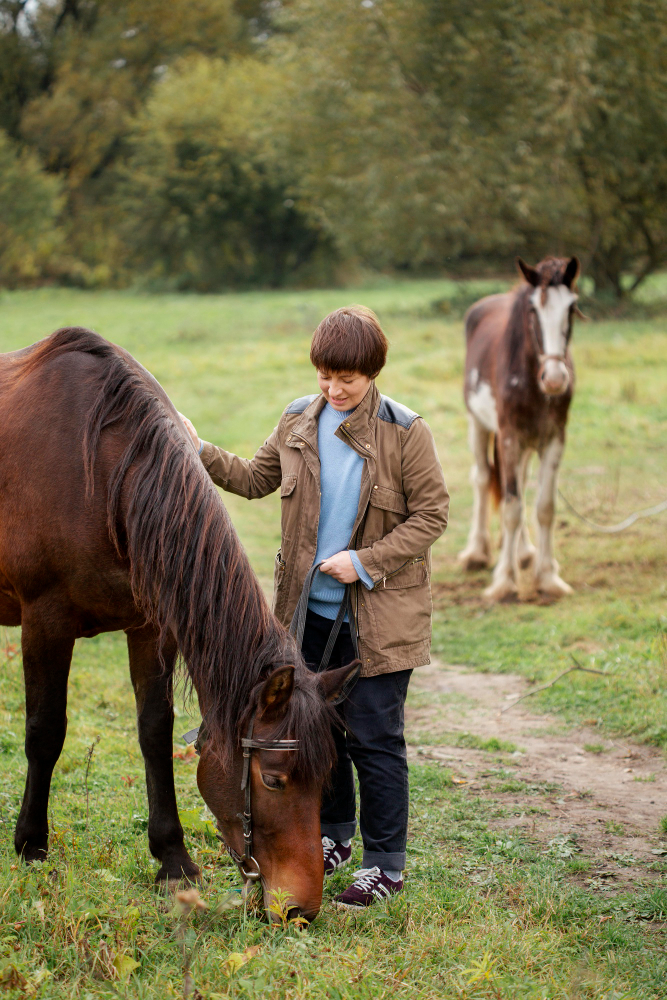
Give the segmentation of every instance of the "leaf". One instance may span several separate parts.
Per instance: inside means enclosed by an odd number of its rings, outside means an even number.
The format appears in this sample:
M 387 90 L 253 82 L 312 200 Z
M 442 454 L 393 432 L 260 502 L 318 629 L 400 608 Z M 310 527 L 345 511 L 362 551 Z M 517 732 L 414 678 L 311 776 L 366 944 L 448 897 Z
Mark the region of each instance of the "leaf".
M 199 833 L 204 833 L 215 836 L 217 831 L 214 825 L 210 820 L 201 818 L 200 813 L 198 809 L 191 809 L 189 810 L 179 810 L 179 818 L 185 831 Z
M 44 904 L 42 900 L 37 900 L 33 902 L 33 906 L 37 911 L 42 922 L 45 923 L 45 917 Z
M 113 960 L 113 965 L 118 974 L 119 978 L 123 979 L 128 978 L 131 973 L 140 966 L 140 963 L 135 960 L 131 956 L 119 953 L 115 957 Z
M 105 869 L 99 869 L 94 871 L 94 874 L 98 875 L 103 881 L 108 882 L 120 882 L 121 879 L 113 875 L 109 870 Z
M 242 953 L 230 953 L 222 964 L 222 970 L 227 975 L 233 975 L 244 965 L 259 954 L 260 950 L 260 946 L 251 946 Z

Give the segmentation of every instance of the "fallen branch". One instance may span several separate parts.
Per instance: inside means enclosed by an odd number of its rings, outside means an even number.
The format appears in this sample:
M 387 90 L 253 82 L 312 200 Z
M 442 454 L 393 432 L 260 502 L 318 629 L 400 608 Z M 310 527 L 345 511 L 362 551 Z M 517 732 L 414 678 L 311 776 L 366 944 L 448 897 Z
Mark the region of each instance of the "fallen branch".
M 585 667 L 578 662 L 574 656 L 570 654 L 575 665 L 562 672 L 546 684 L 534 689 L 519 697 L 515 701 L 501 709 L 499 714 L 503 714 L 512 708 L 521 701 L 527 698 L 551 687 L 558 681 L 568 674 L 576 671 L 580 671 L 603 676 L 608 676 L 608 672 L 592 668 Z

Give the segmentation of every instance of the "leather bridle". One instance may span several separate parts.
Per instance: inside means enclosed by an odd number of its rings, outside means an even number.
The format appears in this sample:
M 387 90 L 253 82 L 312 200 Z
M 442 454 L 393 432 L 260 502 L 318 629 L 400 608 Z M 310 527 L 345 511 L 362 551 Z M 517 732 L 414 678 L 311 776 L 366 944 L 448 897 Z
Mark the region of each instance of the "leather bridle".
M 299 739 L 265 740 L 252 738 L 256 712 L 252 714 L 249 724 L 246 737 L 241 740 L 243 751 L 243 767 L 241 789 L 245 794 L 244 805 L 244 812 L 236 814 L 242 823 L 244 846 L 244 853 L 241 857 L 231 846 L 227 845 L 227 850 L 239 868 L 245 884 L 246 888 L 261 878 L 261 870 L 253 852 L 252 819 L 252 796 L 251 763 L 253 749 L 268 751 L 296 751 L 299 747 Z
M 255 749 L 267 751 L 296 751 L 299 747 L 299 739 L 266 740 L 253 737 L 256 712 L 256 708 L 250 719 L 246 735 L 241 741 L 243 752 L 243 766 L 241 784 L 241 789 L 244 793 L 244 811 L 236 814 L 242 824 L 244 847 L 244 852 L 242 856 L 226 843 L 222 834 L 216 835 L 225 845 L 228 852 L 237 865 L 244 881 L 244 893 L 262 877 L 260 867 L 253 852 L 252 817 L 252 792 L 251 769 L 252 751 Z M 207 737 L 205 718 L 199 727 L 184 734 L 183 738 L 187 744 L 193 743 L 198 755 Z

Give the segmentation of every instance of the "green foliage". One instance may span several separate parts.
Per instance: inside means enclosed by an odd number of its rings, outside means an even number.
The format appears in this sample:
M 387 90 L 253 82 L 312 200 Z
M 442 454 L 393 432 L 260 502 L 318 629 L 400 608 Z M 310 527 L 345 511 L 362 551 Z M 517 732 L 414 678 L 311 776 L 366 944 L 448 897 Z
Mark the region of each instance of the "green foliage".
M 209 291 L 230 284 L 282 285 L 309 265 L 311 275 L 319 276 L 313 259 L 324 247 L 317 228 L 298 211 L 289 195 L 292 177 L 272 142 L 269 110 L 282 78 L 275 68 L 247 58 L 230 62 L 196 57 L 177 64 L 156 88 L 133 127 L 132 154 L 127 167 L 127 238 L 139 270 L 152 279 L 170 280 L 178 287 Z
M 59 179 L 45 174 L 36 156 L 28 150 L 23 150 L 0 130 L 0 284 L 11 287 L 21 283 L 28 283 L 54 271 L 56 264 L 54 257 L 60 250 L 61 236 L 57 227 L 57 218 L 61 202 L 61 184 Z
M 579 254 L 599 297 L 621 298 L 667 261 L 667 90 L 663 52 L 667 41 L 667 9 L 661 0 L 594 0 L 588 4 L 484 0 L 472 4 L 459 0 L 291 0 L 287 3 L 234 0 L 120 0 L 0 0 L 0 128 L 29 145 L 61 180 L 67 196 L 62 217 L 67 249 L 59 273 L 69 280 L 94 285 L 129 283 L 138 275 L 155 285 L 210 290 L 232 285 L 320 282 L 366 269 L 431 273 L 462 266 L 506 264 L 518 251 L 533 260 L 548 253 Z

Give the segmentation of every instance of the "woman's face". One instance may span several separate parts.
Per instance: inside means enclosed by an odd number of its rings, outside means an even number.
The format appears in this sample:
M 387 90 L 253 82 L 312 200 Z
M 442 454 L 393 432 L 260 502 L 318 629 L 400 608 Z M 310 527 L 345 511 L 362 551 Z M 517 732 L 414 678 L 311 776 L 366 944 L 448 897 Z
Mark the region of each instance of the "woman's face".
M 317 376 L 320 389 L 327 400 L 336 411 L 351 411 L 361 402 L 369 388 L 371 380 L 368 376 L 357 371 L 349 372 L 331 372 L 318 369 Z

